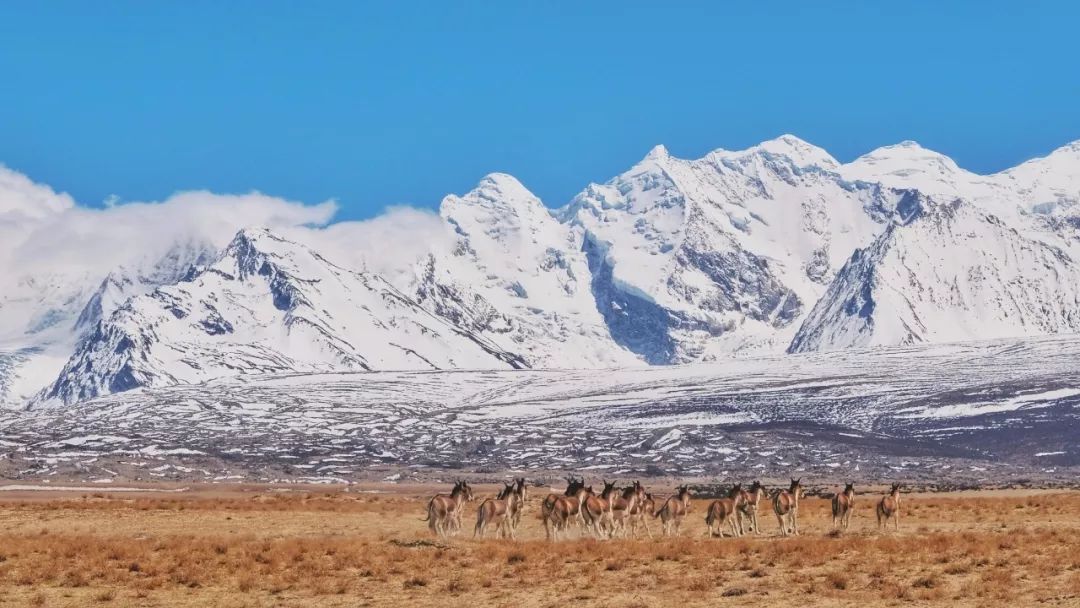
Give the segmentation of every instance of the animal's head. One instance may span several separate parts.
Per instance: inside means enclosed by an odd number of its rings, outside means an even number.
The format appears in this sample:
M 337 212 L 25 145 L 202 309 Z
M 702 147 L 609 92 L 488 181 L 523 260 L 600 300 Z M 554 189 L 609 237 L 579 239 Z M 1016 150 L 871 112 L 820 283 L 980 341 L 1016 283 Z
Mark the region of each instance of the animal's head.
M 579 480 L 572 476 L 567 478 L 568 486 L 565 492 L 565 496 L 572 496 L 579 492 L 584 486 L 583 479 Z
M 853 482 L 848 482 L 850 483 L 847 483 L 844 489 L 844 494 L 847 494 L 852 495 L 855 493 L 854 486 Z
M 461 483 L 462 490 L 467 501 L 472 501 L 474 498 L 473 490 L 471 486 L 467 482 L 463 480 Z
M 801 478 L 796 479 L 792 477 L 791 482 L 789 489 L 789 493 L 793 495 L 797 496 L 801 495 L 803 491 L 803 487 L 801 484 Z
M 504 483 L 504 487 L 497 496 L 497 500 L 503 500 L 507 498 L 513 494 L 516 486 L 514 482 Z
M 750 485 L 749 492 L 752 494 L 756 494 L 764 489 L 760 481 L 756 480 Z
M 519 497 L 523 501 L 527 499 L 527 492 L 528 494 L 526 479 L 524 478 L 517 478 L 515 481 L 515 491 Z
M 901 484 L 899 483 L 893 483 L 890 490 L 890 494 L 899 494 L 901 489 Z
M 604 486 L 601 495 L 602 497 L 607 498 L 611 496 L 614 492 L 616 484 L 616 482 L 607 482 L 605 479 L 603 482 Z
M 728 494 L 728 498 L 735 498 L 741 495 L 743 492 L 741 484 L 734 484 Z

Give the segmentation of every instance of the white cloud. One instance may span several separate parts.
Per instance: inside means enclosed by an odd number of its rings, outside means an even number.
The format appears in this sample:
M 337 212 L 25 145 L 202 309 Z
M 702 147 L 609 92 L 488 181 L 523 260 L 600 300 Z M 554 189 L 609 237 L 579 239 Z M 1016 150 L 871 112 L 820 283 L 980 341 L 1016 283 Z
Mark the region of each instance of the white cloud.
M 380 215 L 370 220 L 335 223 L 323 228 L 291 232 L 295 238 L 315 249 L 337 264 L 356 270 L 365 270 L 380 274 L 394 282 L 410 271 L 413 263 L 430 251 L 448 251 L 454 242 L 453 234 L 436 212 L 405 206 L 395 206 L 387 209 Z
M 453 238 L 436 213 L 408 207 L 393 207 L 372 220 L 331 223 L 338 207 L 333 200 L 311 205 L 262 194 L 225 195 L 202 191 L 180 192 L 160 202 L 117 202 L 99 209 L 80 206 L 70 197 L 0 165 L 0 315 L 0 338 L 18 335 L 38 322 L 43 310 L 63 309 L 65 316 L 81 308 L 83 298 L 110 272 L 119 268 L 140 269 L 156 262 L 178 244 L 196 243 L 222 249 L 241 228 L 267 227 L 303 242 L 344 267 L 381 273 L 391 280 L 404 276 L 414 261 L 431 249 L 449 247 Z
M 162 257 L 177 243 L 188 241 L 205 242 L 217 247 L 224 246 L 239 228 L 252 227 L 288 228 L 297 226 L 326 224 L 337 210 L 333 202 L 308 205 L 256 193 L 243 195 L 221 195 L 203 191 L 177 193 L 160 203 L 124 203 L 100 209 L 73 206 L 58 212 L 17 222 L 18 234 L 12 234 L 6 252 L 6 265 L 13 273 L 56 272 L 67 274 L 92 273 L 103 274 L 118 266 L 133 266 Z
M 57 193 L 46 185 L 35 183 L 26 176 L 10 169 L 0 164 L 0 226 L 43 218 L 73 207 L 74 200 L 66 193 Z

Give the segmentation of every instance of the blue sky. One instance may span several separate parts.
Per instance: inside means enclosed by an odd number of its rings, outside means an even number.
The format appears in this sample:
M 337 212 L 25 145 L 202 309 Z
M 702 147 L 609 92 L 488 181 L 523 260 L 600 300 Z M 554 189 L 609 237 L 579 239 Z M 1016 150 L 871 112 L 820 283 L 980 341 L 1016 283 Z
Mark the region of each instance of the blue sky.
M 551 206 L 562 204 L 590 181 L 603 181 L 629 167 L 659 142 L 677 156 L 696 157 L 716 147 L 739 149 L 789 131 L 847 160 L 878 146 L 911 138 L 954 157 L 963 167 L 982 172 L 1000 170 L 1080 137 L 1080 71 L 1075 36 L 1080 8 L 1066 2 L 863 2 L 662 3 L 624 2 L 129 2 L 25 2 L 0 8 L 0 162 L 93 205 L 114 194 L 122 200 L 161 200 L 176 190 L 258 191 L 307 202 L 338 199 L 342 219 L 364 219 L 395 203 L 434 207 L 445 193 L 466 191 L 488 171 L 512 172 Z

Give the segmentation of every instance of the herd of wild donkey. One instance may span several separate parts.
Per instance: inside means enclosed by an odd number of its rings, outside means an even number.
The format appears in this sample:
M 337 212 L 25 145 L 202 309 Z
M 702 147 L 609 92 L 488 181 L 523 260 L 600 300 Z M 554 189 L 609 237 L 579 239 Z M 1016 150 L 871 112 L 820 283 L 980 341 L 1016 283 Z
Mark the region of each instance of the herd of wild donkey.
M 541 504 L 541 516 L 548 539 L 554 541 L 567 532 L 572 523 L 598 538 L 637 537 L 640 527 L 652 538 L 649 517 L 661 519 L 663 536 L 678 535 L 683 518 L 690 512 L 690 494 L 688 486 L 679 486 L 675 493 L 658 503 L 637 480 L 618 492 L 615 483 L 604 482 L 603 491 L 598 495 L 580 479 L 568 477 L 568 486 L 563 494 L 549 494 Z M 761 533 L 758 521 L 759 505 L 767 490 L 756 480 L 748 489 L 736 484 L 725 498 L 714 500 L 708 507 L 705 518 L 709 536 L 725 536 L 725 527 L 734 536 L 741 536 L 747 532 Z M 519 478 L 507 484 L 497 497 L 483 500 L 478 509 L 474 537 L 482 537 L 491 526 L 503 538 L 514 538 L 524 510 L 528 491 L 525 479 Z M 473 500 L 473 490 L 466 481 L 458 481 L 449 494 L 437 494 L 428 503 L 426 520 L 431 531 L 439 537 L 445 538 L 460 531 L 462 514 L 467 503 Z M 774 491 L 769 498 L 782 536 L 798 535 L 798 509 L 803 490 L 800 479 L 792 479 L 789 488 Z M 845 530 L 849 527 L 856 492 L 852 483 L 832 497 L 832 520 L 834 529 Z M 886 526 L 891 519 L 898 530 L 900 503 L 900 484 L 893 484 L 890 491 L 877 502 L 876 512 L 879 529 Z

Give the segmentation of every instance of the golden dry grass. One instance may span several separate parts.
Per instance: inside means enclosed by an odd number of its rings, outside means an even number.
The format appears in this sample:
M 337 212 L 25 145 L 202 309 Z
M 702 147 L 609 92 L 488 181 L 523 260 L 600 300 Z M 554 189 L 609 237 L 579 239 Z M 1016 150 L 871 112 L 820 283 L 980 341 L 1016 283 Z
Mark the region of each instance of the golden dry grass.
M 911 603 L 974 607 L 1004 602 L 1020 605 L 1080 606 L 1080 493 L 927 495 L 906 497 L 899 533 L 875 531 L 871 496 L 860 496 L 850 533 L 830 536 L 826 500 L 805 499 L 800 519 L 803 536 L 778 539 L 775 518 L 762 510 L 763 538 L 705 539 L 705 501 L 696 502 L 679 539 L 545 542 L 536 513 L 540 497 L 533 498 L 518 542 L 455 540 L 448 545 L 431 541 L 422 518 L 424 496 L 336 494 L 144 498 L 93 496 L 0 503 L 0 606 L 394 606 L 475 605 L 523 608 L 574 604 L 579 606 L 758 605 L 783 601 L 821 605 L 898 605 Z

